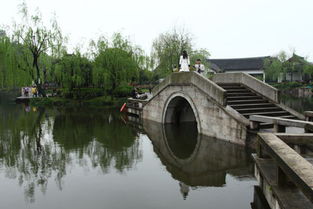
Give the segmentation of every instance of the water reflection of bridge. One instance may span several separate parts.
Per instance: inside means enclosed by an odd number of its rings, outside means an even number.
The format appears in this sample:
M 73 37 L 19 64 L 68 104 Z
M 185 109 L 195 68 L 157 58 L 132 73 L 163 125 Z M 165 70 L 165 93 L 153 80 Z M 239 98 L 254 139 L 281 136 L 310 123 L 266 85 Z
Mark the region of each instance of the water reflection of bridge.
M 238 178 L 252 178 L 252 163 L 249 159 L 249 155 L 246 151 L 244 147 L 198 134 L 196 124 L 185 123 L 178 125 L 164 125 L 153 122 L 144 123 L 144 129 L 154 145 L 154 150 L 157 154 L 166 168 L 171 174 L 173 178 L 189 186 L 212 186 L 219 187 L 225 185 L 225 180 L 227 173 Z

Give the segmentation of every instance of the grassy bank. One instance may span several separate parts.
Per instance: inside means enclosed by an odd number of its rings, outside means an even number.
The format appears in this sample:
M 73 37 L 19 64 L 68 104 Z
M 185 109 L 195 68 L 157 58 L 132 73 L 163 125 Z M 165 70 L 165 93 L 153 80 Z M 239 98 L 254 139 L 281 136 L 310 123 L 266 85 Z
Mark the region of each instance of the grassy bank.
M 30 105 L 38 107 L 50 106 L 69 107 L 83 106 L 92 107 L 118 107 L 122 106 L 123 103 L 126 102 L 126 97 L 121 98 L 117 98 L 109 96 L 99 96 L 101 97 L 97 97 L 90 99 L 79 100 L 75 99 L 70 99 L 59 97 L 38 98 L 34 98 L 30 100 Z
M 127 98 L 131 93 L 132 87 L 127 85 L 123 85 L 125 86 L 120 86 L 116 88 L 113 92 L 109 92 L 103 89 L 97 88 L 79 88 L 69 89 L 63 88 L 57 89 L 53 92 L 45 92 L 50 94 L 54 93 L 58 96 L 53 97 L 43 98 L 35 98 L 31 99 L 30 104 L 33 106 L 57 106 L 72 107 L 81 106 L 104 107 L 119 107 L 125 102 Z

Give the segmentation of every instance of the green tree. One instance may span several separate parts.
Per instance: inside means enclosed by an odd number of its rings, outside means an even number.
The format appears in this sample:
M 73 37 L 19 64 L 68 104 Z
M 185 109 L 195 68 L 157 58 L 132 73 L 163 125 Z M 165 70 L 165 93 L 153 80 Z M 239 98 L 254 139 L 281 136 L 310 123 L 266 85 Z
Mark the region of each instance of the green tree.
M 15 42 L 18 44 L 20 53 L 18 54 L 17 61 L 22 62 L 18 66 L 23 70 L 29 73 L 32 78 L 37 86 L 40 93 L 45 97 L 45 93 L 42 87 L 42 82 L 44 75 L 44 68 L 39 64 L 42 64 L 42 60 L 43 54 L 47 54 L 59 56 L 63 48 L 64 37 L 63 37 L 61 32 L 55 19 L 53 19 L 50 27 L 46 27 L 43 23 L 41 15 L 39 12 L 30 16 L 25 2 L 20 5 L 20 12 L 22 15 L 22 23 L 15 25 L 13 40 Z
M 61 87 L 65 87 L 70 89 L 71 90 L 74 88 L 89 87 L 92 83 L 92 63 L 85 57 L 83 57 L 79 51 L 74 52 L 76 53 L 70 54 L 65 54 L 62 58 L 58 59 L 54 65 L 54 72 L 53 70 L 55 80 Z
M 161 77 L 163 77 L 171 73 L 173 68 L 179 64 L 179 58 L 183 50 L 185 50 L 189 53 L 192 52 L 192 39 L 191 34 L 183 30 L 172 29 L 174 30 L 164 33 L 160 34 L 158 38 L 154 40 L 152 47 L 152 52 L 151 56 L 154 60 L 156 73 Z
M 285 77 L 286 74 L 288 70 L 287 69 L 288 66 L 286 64 L 287 59 L 288 59 L 287 55 L 285 51 L 281 51 L 275 56 L 265 59 L 264 64 L 264 69 L 267 82 L 268 81 L 277 81 L 277 79 Z
M 313 64 L 308 63 L 308 65 L 307 63 L 304 67 L 304 73 L 310 76 L 310 78 L 313 78 Z
M 294 53 L 293 53 L 292 57 L 289 58 L 285 63 L 287 74 L 288 72 L 291 77 L 291 80 L 293 80 L 293 74 L 296 73 L 301 75 L 306 74 L 307 70 L 310 69 L 310 65 L 313 65 L 307 61 L 304 57 L 299 56 Z
M 211 67 L 209 66 L 209 62 L 205 61 L 210 57 L 210 54 L 208 50 L 206 49 L 198 49 L 200 50 L 195 50 L 191 52 L 190 59 L 191 64 L 193 65 L 196 61 L 197 59 L 201 59 L 202 63 L 207 68 Z
M 94 84 L 100 87 L 104 87 L 113 92 L 121 83 L 126 82 L 133 82 L 138 80 L 139 63 L 137 59 L 139 55 L 135 52 L 137 48 L 133 46 L 129 40 L 124 38 L 121 34 L 117 33 L 113 37 L 111 43 L 107 44 L 102 40 L 98 41 L 96 46 L 101 46 L 101 48 L 96 49 L 96 54 L 94 61 L 94 70 L 93 74 L 94 80 Z
M 95 60 L 96 69 L 102 73 L 104 82 L 109 86 L 109 90 L 113 92 L 118 85 L 123 81 L 132 81 L 136 80 L 138 67 L 136 63 L 133 59 L 130 53 L 118 48 L 109 48 L 100 53 Z
M 12 42 L 4 30 L 1 30 L 0 41 L 0 88 L 13 88 L 21 86 L 30 82 L 31 82 L 31 78 L 28 74 L 24 72 L 20 72 L 18 69 L 18 65 L 15 58 L 17 53 L 19 53 L 18 46 L 18 45 Z
M 268 81 L 275 81 L 280 77 L 283 72 L 283 64 L 279 59 L 275 58 L 266 58 L 264 62 L 264 69 L 267 82 Z

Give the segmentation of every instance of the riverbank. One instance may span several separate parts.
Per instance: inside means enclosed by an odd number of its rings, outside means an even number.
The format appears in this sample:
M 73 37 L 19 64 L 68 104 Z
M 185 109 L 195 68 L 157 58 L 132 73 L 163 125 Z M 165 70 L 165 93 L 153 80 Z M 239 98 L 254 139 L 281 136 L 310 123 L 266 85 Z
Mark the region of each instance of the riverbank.
M 127 98 L 125 97 L 118 98 L 110 96 L 99 96 L 101 97 L 97 97 L 90 99 L 79 100 L 75 99 L 70 99 L 59 97 L 36 98 L 32 98 L 29 103 L 31 106 L 42 107 L 50 106 L 67 107 L 87 106 L 88 107 L 118 107 L 122 106 L 122 104 L 126 102 Z
M 32 98 L 32 96 L 29 100 L 25 100 L 29 105 L 37 107 L 50 107 L 54 106 L 61 107 L 80 107 L 84 106 L 89 107 L 110 107 L 108 108 L 117 107 L 121 107 L 127 100 L 128 95 L 130 95 L 131 88 L 123 89 L 118 89 L 112 95 L 106 92 L 101 89 L 91 88 L 87 88 L 83 89 L 74 89 L 70 91 L 67 89 L 57 89 L 56 96 Z M 2 100 L 9 101 L 13 102 L 20 94 L 20 89 L 1 89 L 0 92 L 2 95 Z M 54 92 L 47 91 L 50 95 Z

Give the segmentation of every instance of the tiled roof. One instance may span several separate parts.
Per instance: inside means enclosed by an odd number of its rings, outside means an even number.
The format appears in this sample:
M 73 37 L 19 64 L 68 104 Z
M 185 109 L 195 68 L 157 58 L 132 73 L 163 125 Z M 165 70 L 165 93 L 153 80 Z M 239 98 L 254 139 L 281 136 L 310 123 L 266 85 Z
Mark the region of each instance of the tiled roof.
M 269 56 L 265 56 L 263 57 L 241 58 L 229 59 L 208 59 L 207 61 L 211 64 L 211 68 L 216 71 L 225 71 L 240 70 L 244 71 L 245 70 L 258 70 L 262 69 L 264 64 L 264 60 L 267 58 L 271 58 Z

